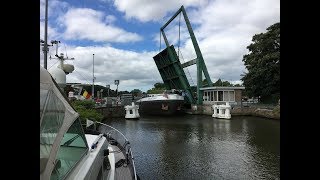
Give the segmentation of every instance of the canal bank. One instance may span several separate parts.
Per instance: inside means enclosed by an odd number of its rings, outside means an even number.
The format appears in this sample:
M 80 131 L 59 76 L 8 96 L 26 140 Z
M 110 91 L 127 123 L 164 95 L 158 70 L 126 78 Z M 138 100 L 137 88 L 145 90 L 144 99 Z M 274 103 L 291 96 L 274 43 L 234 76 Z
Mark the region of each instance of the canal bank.
M 232 107 L 230 112 L 232 116 L 253 116 L 267 118 L 271 119 L 280 120 L 280 105 L 279 105 L 272 107 L 259 106 L 254 104 L 250 105 L 242 106 L 238 106 Z M 98 107 L 95 109 L 105 117 L 103 118 L 121 118 L 125 116 L 125 110 L 123 105 L 119 105 L 121 106 L 114 106 Z M 190 109 L 186 111 L 187 114 L 202 115 L 207 115 L 212 116 L 213 112 L 212 105 L 205 104 L 203 105 L 192 105 Z
M 280 105 L 278 105 L 272 108 L 261 107 L 253 105 L 251 106 L 239 106 L 233 107 L 230 111 L 231 115 L 234 116 L 251 116 L 262 117 L 272 119 L 280 120 Z M 200 110 L 194 113 L 195 114 L 213 115 L 212 105 L 198 105 L 198 107 L 196 107 Z

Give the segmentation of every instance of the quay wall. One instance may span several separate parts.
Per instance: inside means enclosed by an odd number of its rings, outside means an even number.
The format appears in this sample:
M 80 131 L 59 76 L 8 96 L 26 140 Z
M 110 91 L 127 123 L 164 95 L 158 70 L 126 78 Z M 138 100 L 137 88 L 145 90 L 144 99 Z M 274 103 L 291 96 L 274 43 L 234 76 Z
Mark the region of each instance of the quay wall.
M 245 115 L 250 116 L 254 116 L 280 120 L 280 105 L 278 105 L 273 108 L 267 108 L 252 106 L 237 106 L 232 108 L 230 112 L 232 117 L 233 116 L 241 116 Z M 114 106 L 100 107 L 96 107 L 96 110 L 104 116 L 104 118 L 114 118 L 125 117 L 125 110 L 123 105 L 121 106 Z M 213 112 L 212 105 L 211 105 L 205 104 L 207 105 L 192 105 L 192 109 L 187 111 L 188 114 L 199 114 L 208 115 L 212 116 Z
M 271 109 L 263 108 L 252 106 L 246 107 L 248 106 L 239 107 L 233 107 L 230 112 L 231 114 L 231 116 L 243 115 L 254 116 L 263 117 L 273 119 L 280 120 L 280 107 L 279 105 Z M 199 107 L 198 108 L 198 109 L 202 109 L 202 114 L 207 115 L 212 115 L 213 113 L 212 105 L 203 105 Z
M 123 105 L 121 106 L 112 106 L 100 107 L 96 107 L 96 110 L 103 115 L 104 118 L 114 118 L 125 117 L 125 110 Z

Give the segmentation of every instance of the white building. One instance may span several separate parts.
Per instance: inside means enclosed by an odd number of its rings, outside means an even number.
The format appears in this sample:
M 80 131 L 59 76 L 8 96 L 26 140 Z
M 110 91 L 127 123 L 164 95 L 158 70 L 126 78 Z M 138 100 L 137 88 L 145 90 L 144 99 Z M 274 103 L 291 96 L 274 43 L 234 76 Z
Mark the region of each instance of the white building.
M 230 105 L 239 105 L 241 104 L 242 92 L 245 88 L 246 87 L 220 87 L 216 86 L 214 87 L 209 87 L 201 88 L 199 89 L 203 91 L 203 104 L 206 105 L 213 105 L 214 103 L 219 104 L 224 104 L 228 101 Z

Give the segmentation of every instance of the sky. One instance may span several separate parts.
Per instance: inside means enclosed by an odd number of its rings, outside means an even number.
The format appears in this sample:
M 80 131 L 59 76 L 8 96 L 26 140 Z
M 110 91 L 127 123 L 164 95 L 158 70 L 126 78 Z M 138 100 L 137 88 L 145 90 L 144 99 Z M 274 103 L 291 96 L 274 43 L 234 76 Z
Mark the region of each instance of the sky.
M 280 22 L 280 0 L 147 0 L 48 0 L 48 42 L 55 40 L 60 41 L 58 48 L 58 54 L 62 53 L 69 59 L 74 58 L 74 60 L 66 60 L 65 63 L 74 65 L 75 70 L 66 77 L 67 83 L 84 83 L 91 84 L 93 79 L 93 73 L 95 78 L 95 84 L 103 86 L 110 85 L 110 89 L 117 89 L 114 80 L 120 80 L 119 87 L 120 91 L 139 89 L 145 92 L 153 87 L 155 83 L 163 82 L 155 63 L 153 57 L 166 47 L 163 38 L 160 34 L 160 29 L 175 13 L 183 4 L 195 35 L 212 82 L 220 79 L 236 84 L 242 84 L 241 75 L 247 71 L 242 60 L 244 55 L 249 53 L 246 47 L 252 43 L 252 37 L 257 34 L 266 32 L 266 28 L 275 23 Z M 177 16 L 164 30 L 170 45 L 173 44 L 179 55 L 181 63 L 194 59 L 196 56 L 183 16 Z M 40 39 L 44 40 L 45 10 L 45 0 L 40 0 Z M 49 46 L 47 69 L 55 68 L 59 63 L 54 57 L 56 53 L 56 46 Z M 197 80 L 196 71 L 196 65 L 183 68 L 191 86 L 196 84 Z M 40 65 L 44 66 L 42 47 L 40 43 Z

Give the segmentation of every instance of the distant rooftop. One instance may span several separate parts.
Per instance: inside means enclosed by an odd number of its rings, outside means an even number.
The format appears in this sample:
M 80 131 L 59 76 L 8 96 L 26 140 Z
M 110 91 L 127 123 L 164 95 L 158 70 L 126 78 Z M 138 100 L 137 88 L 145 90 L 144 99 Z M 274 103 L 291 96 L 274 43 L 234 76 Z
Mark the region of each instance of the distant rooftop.
M 92 84 L 88 84 L 74 83 L 66 83 L 66 85 L 70 85 L 81 86 L 92 86 Z
M 244 87 L 234 87 L 220 86 L 215 86 L 213 87 L 208 87 L 200 88 L 200 90 L 233 90 L 238 89 L 243 90 L 246 88 Z

